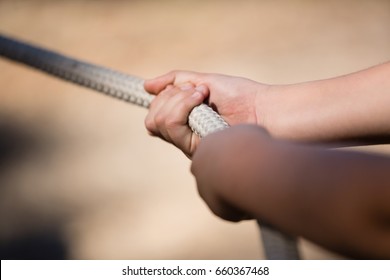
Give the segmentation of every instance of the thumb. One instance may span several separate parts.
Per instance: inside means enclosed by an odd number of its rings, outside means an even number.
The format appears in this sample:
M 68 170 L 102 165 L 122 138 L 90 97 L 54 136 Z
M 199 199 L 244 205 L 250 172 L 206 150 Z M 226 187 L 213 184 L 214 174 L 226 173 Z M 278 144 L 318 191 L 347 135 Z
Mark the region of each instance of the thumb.
M 149 79 L 145 80 L 144 85 L 144 89 L 149 93 L 157 95 L 169 85 L 173 85 L 176 75 L 176 71 L 173 71 L 166 74 L 157 77 L 152 79 Z
M 147 92 L 157 95 L 169 85 L 173 85 L 184 84 L 189 83 L 197 86 L 203 82 L 203 77 L 200 73 L 188 71 L 173 71 L 155 78 L 146 80 L 144 83 L 144 87 Z

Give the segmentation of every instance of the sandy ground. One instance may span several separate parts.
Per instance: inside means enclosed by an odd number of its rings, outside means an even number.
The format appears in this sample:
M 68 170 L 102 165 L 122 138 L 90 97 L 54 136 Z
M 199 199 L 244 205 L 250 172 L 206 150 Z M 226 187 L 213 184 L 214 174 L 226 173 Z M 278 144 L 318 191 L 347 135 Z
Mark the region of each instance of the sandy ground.
M 143 125 L 145 110 L 61 81 L 0 58 L 0 247 L 2 256 L 17 258 L 128 259 L 250 259 L 263 258 L 258 229 L 254 222 L 232 224 L 214 217 L 199 197 L 189 169 L 190 163 L 182 154 L 171 146 L 147 135 Z M 291 83 L 325 78 L 358 70 L 390 59 L 390 1 L 381 0 L 317 1 L 302 0 L 286 1 L 114 1 L 37 1 L 0 0 L 0 31 L 81 59 L 143 77 L 152 77 L 174 69 L 183 69 L 239 75 L 268 83 Z M 318 259 L 340 257 L 308 242 L 300 241 L 303 257 Z M 370 148 L 381 153 L 389 149 L 385 146 Z

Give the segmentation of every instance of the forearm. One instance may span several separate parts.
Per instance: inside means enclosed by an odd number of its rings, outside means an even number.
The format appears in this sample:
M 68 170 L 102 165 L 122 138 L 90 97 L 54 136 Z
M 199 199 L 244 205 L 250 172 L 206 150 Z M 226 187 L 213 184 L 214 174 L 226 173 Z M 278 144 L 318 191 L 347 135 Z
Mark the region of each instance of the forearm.
M 302 236 L 319 244 L 339 252 L 356 257 L 390 258 L 390 178 L 389 173 L 390 159 L 383 157 L 366 154 L 327 150 L 305 147 L 283 143 L 278 143 L 266 153 L 256 154 L 255 150 L 251 149 L 252 157 L 264 158 L 259 162 L 252 162 L 255 166 L 259 167 L 258 172 L 251 173 L 253 177 L 243 180 L 242 191 L 233 190 L 226 199 L 233 201 L 238 209 L 242 209 L 258 219 L 263 219 L 281 229 L 292 234 Z
M 258 123 L 266 127 L 273 136 L 293 140 L 312 142 L 356 142 L 360 143 L 383 142 L 390 140 L 390 87 L 390 62 L 358 72 L 335 78 L 292 85 L 274 86 L 266 93 L 258 94 L 257 101 L 258 115 Z
M 304 237 L 328 248 L 354 257 L 377 258 L 390 258 L 390 158 L 377 155 L 337 150 L 329 150 L 322 147 L 305 145 L 274 139 L 268 135 L 266 131 L 255 125 L 239 125 L 226 130 L 209 135 L 202 140 L 193 158 L 191 169 L 196 178 L 199 192 L 212 211 L 221 218 L 233 221 L 238 221 L 249 217 L 267 222 L 290 234 Z

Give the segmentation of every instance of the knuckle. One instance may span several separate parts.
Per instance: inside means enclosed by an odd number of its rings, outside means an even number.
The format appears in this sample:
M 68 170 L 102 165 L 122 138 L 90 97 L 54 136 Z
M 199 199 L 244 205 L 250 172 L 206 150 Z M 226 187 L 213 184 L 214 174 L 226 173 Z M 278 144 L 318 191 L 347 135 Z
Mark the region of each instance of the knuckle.
M 165 119 L 164 124 L 167 129 L 171 129 L 177 126 L 180 120 L 178 115 L 176 112 L 168 115 Z
M 165 122 L 165 127 L 169 130 L 175 128 L 177 126 L 177 122 L 176 119 L 169 117 L 171 118 L 167 118 Z
M 153 120 L 153 118 L 148 115 L 145 119 L 144 122 L 145 126 L 147 129 L 147 130 L 151 131 L 155 130 L 155 124 Z
M 157 113 L 154 117 L 154 122 L 157 127 L 159 127 L 164 126 L 166 119 L 165 115 L 161 113 Z
M 158 94 L 159 99 L 165 98 L 169 98 L 175 94 L 175 90 L 172 85 L 167 85 L 159 94 L 159 96 Z

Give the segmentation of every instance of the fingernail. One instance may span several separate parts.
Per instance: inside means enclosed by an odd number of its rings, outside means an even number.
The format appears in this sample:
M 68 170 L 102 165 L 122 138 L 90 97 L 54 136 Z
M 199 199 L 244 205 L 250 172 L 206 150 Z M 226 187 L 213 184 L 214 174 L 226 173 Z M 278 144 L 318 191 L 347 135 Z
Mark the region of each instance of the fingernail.
M 192 95 L 193 98 L 197 99 L 203 96 L 203 94 L 201 92 L 197 91 L 195 91 Z
M 203 94 L 206 94 L 207 92 L 207 87 L 204 85 L 200 85 L 196 87 L 195 90 Z

